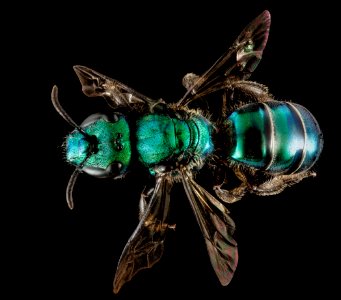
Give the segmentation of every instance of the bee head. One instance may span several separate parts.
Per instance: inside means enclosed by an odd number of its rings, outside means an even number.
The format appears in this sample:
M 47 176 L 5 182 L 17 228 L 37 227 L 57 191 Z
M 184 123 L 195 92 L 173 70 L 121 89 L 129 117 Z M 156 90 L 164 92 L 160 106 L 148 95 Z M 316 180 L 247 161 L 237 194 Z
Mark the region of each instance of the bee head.
M 78 177 L 79 173 L 84 172 L 90 175 L 101 178 L 110 177 L 115 178 L 123 176 L 126 172 L 130 164 L 131 156 L 130 131 L 128 123 L 123 115 L 114 113 L 111 119 L 102 114 L 94 114 L 85 119 L 81 126 L 77 125 L 73 120 L 66 112 L 61 105 L 58 98 L 58 87 L 54 86 L 51 93 L 51 100 L 53 105 L 56 110 L 68 124 L 75 128 L 66 138 L 65 148 L 66 158 L 68 162 L 76 167 L 69 180 L 66 190 L 66 200 L 70 209 L 74 209 L 74 203 L 72 194 L 75 183 Z
M 81 131 L 77 128 L 66 137 L 65 149 L 66 159 L 70 164 L 74 165 L 80 170 L 92 176 L 100 178 L 113 177 L 119 177 L 125 174 L 129 166 L 131 158 L 131 151 L 129 126 L 124 116 L 116 113 L 109 119 L 106 115 L 100 114 L 91 115 L 83 121 L 80 127 Z

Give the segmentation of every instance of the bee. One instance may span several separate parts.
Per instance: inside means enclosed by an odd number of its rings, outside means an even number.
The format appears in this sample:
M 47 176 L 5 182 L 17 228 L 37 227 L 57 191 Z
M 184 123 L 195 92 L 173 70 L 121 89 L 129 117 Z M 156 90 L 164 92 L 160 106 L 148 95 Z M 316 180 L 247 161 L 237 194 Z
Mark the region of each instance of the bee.
M 75 129 L 66 138 L 65 145 L 66 161 L 76 167 L 66 188 L 66 199 L 70 209 L 75 208 L 72 193 L 78 174 L 83 173 L 100 178 L 121 178 L 138 167 L 149 173 L 153 179 L 152 187 L 146 187 L 141 194 L 139 204 L 139 223 L 122 252 L 115 275 L 113 290 L 115 294 L 142 269 L 150 268 L 159 261 L 163 253 L 166 233 L 176 225 L 169 224 L 168 217 L 171 190 L 174 183 L 181 182 L 204 238 L 212 266 L 221 284 L 226 287 L 232 279 L 238 263 L 238 253 L 237 244 L 233 237 L 235 225 L 225 204 L 233 203 L 240 200 L 247 192 L 263 196 L 276 194 L 307 177 L 316 175 L 311 169 L 322 151 L 323 139 L 318 123 L 310 112 L 301 105 L 284 101 L 276 101 L 266 86 L 248 80 L 260 61 L 267 42 L 270 26 L 270 12 L 264 11 L 244 29 L 229 49 L 201 76 L 190 73 L 184 76 L 183 84 L 187 91 L 181 99 L 172 103 L 148 98 L 116 80 L 112 79 L 84 66 L 73 66 L 87 97 L 103 97 L 113 109 L 110 115 L 96 114 L 90 116 L 80 125 L 76 124 L 63 108 L 58 99 L 58 89 L 54 85 L 51 96 L 56 111 Z M 211 193 L 196 182 L 194 177 L 205 164 L 210 166 L 214 180 Z M 206 110 L 206 106 L 200 106 L 203 102 L 218 107 L 218 117 Z M 231 173 L 239 183 L 228 188 Z

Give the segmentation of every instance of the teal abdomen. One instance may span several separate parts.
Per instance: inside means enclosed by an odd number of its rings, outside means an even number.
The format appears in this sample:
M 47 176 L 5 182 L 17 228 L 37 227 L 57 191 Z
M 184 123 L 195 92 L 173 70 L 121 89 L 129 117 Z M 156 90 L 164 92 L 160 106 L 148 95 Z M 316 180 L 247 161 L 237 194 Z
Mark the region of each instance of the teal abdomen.
M 265 103 L 256 103 L 245 105 L 231 114 L 228 119 L 229 127 L 229 151 L 228 155 L 231 159 L 255 168 L 265 170 L 271 173 L 288 173 L 300 172 L 309 169 L 315 162 L 321 153 L 323 141 L 321 132 L 316 121 L 310 112 L 300 105 L 287 102 L 269 101 Z
M 211 126 L 207 120 L 202 117 L 196 116 L 186 120 L 182 120 L 177 118 L 173 118 L 168 115 L 152 114 L 144 116 L 137 121 L 136 140 L 136 145 L 139 159 L 145 166 L 150 167 L 165 162 L 179 162 L 183 159 L 194 158 L 204 158 L 213 151 L 213 146 L 211 138 Z

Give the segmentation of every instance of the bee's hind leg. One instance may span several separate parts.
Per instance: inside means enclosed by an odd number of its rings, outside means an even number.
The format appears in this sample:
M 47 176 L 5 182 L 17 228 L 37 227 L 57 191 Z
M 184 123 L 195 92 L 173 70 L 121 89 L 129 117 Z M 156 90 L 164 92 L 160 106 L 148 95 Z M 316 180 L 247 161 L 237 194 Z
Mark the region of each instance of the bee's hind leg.
M 242 183 L 238 186 L 234 188 L 228 190 L 226 189 L 222 189 L 222 186 L 227 183 L 226 177 L 224 180 L 223 183 L 219 185 L 215 185 L 213 188 L 217 196 L 223 201 L 227 203 L 233 203 L 241 199 L 247 191 L 248 189 L 247 179 L 244 173 L 237 169 L 233 171 L 237 177 L 241 182 Z
M 214 190 L 217 196 L 223 201 L 227 203 L 233 203 L 241 199 L 244 195 L 247 190 L 247 187 L 245 183 L 242 183 L 241 185 L 237 187 L 230 190 L 222 189 L 221 186 L 223 185 L 217 185 L 213 187 Z
M 269 180 L 261 184 L 253 186 L 252 187 L 250 191 L 251 192 L 258 195 L 262 196 L 273 195 L 277 194 L 281 192 L 287 187 L 291 186 L 299 182 L 303 179 L 311 176 L 314 177 L 316 176 L 316 173 L 311 171 L 307 171 L 299 173 L 288 175 L 282 175 L 276 176 Z
M 243 171 L 239 169 L 235 169 L 234 172 L 236 176 L 241 182 L 240 186 L 228 190 L 220 188 L 227 183 L 225 179 L 221 185 L 215 185 L 213 188 L 217 196 L 223 201 L 227 203 L 233 203 L 239 200 L 243 197 L 246 192 L 249 192 L 261 196 L 273 195 L 281 193 L 285 188 L 293 185 L 308 177 L 312 177 L 316 176 L 316 173 L 312 171 L 306 171 L 294 174 L 286 175 L 280 175 L 274 176 L 258 173 L 249 178 Z

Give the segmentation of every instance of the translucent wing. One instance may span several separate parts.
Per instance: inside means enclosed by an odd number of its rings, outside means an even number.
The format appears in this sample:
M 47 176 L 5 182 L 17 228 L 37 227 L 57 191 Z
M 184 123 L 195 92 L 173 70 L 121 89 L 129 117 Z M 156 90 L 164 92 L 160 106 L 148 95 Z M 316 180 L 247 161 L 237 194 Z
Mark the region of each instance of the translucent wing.
M 114 293 L 118 293 L 124 283 L 130 281 L 137 272 L 146 268 L 150 268 L 159 261 L 163 253 L 165 234 L 167 230 L 170 226 L 166 223 L 166 219 L 168 212 L 170 197 L 170 193 L 172 185 L 170 178 L 166 176 L 161 176 L 156 178 L 156 184 L 147 207 L 144 212 L 139 224 L 127 243 L 123 251 L 120 259 L 118 265 L 114 280 Z
M 96 97 L 101 96 L 105 98 L 110 106 L 114 108 L 119 107 L 128 107 L 132 106 L 136 104 L 150 104 L 155 103 L 155 101 L 139 93 L 128 87 L 116 80 L 112 79 L 93 70 L 89 68 L 82 66 L 76 65 L 74 69 L 80 81 L 82 86 L 82 90 L 84 94 L 90 97 Z
M 238 261 L 238 253 L 237 244 L 232 237 L 235 229 L 235 225 L 233 221 L 229 216 L 229 211 L 215 198 L 202 187 L 195 182 L 190 174 L 186 174 L 182 173 L 182 180 L 186 193 L 204 237 L 212 266 L 222 285 L 228 285 L 232 278 L 236 269 Z
M 185 95 L 177 103 L 178 106 L 185 105 L 199 97 L 225 87 L 227 79 L 236 79 L 245 80 L 249 78 L 251 74 L 255 69 L 262 58 L 262 54 L 267 42 L 270 26 L 271 19 L 269 11 L 265 11 L 256 18 L 243 30 L 230 48 L 218 59 L 212 67 L 205 72 L 202 76 L 198 77 L 193 74 L 188 74 L 189 87 Z

